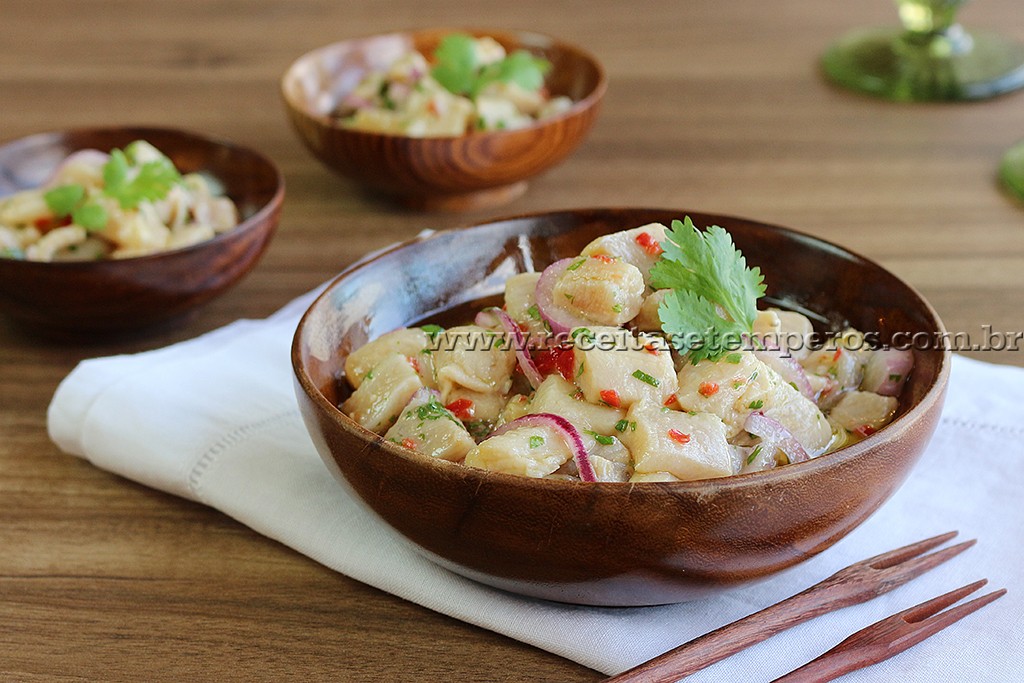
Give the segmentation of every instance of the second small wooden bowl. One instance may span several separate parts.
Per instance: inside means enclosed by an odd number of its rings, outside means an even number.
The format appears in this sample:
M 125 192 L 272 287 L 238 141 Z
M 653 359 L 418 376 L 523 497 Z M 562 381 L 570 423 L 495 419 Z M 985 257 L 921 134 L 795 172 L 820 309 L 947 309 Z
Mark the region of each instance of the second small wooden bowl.
M 915 365 L 893 422 L 859 443 L 808 461 L 757 473 L 700 481 L 630 484 L 539 480 L 465 467 L 406 450 L 359 426 L 336 407 L 345 396 L 344 360 L 353 349 L 386 332 L 450 309 L 452 321 L 472 319 L 467 304 L 502 293 L 507 277 L 574 255 L 599 234 L 681 217 L 685 212 L 649 209 L 593 209 L 529 215 L 418 239 L 382 254 L 342 275 L 315 301 L 298 326 L 292 350 L 299 404 L 313 440 L 336 479 L 425 555 L 460 574 L 509 591 L 567 602 L 606 605 L 644 605 L 686 600 L 782 570 L 827 549 L 869 517 L 898 488 L 924 450 L 938 422 L 949 373 L 950 354 L 937 343 L 928 349 L 915 347 Z M 876 263 L 808 235 L 740 218 L 688 213 L 699 226 L 718 224 L 728 229 L 750 264 L 760 266 L 767 280 L 769 303 L 815 312 L 838 327 L 846 322 L 888 343 L 901 339 L 940 341 L 944 329 L 934 310 L 908 285 Z
M 519 196 L 526 188 L 526 180 L 561 162 L 581 143 L 595 121 L 607 85 L 600 63 L 581 49 L 544 35 L 524 32 L 514 33 L 492 30 L 465 31 L 475 36 L 491 36 L 508 50 L 525 49 L 553 63 L 546 84 L 552 96 L 568 96 L 575 102 L 569 111 L 523 129 L 472 133 L 457 137 L 416 138 L 359 131 L 341 125 L 331 117 L 323 98 L 333 101 L 355 85 L 371 63 L 384 61 L 386 56 L 412 48 L 431 56 L 440 40 L 455 29 L 434 29 L 382 35 L 332 44 L 307 53 L 292 64 L 282 79 L 282 93 L 291 122 L 306 146 L 324 164 L 357 183 L 396 197 L 411 208 L 458 211 L 497 205 Z
M 178 319 L 226 290 L 250 271 L 268 246 L 277 225 L 284 194 L 284 179 L 271 161 L 254 150 L 182 130 L 159 128 L 95 128 L 43 133 L 16 140 L 0 147 L 0 196 L 40 185 L 64 158 L 77 150 L 121 148 L 136 140 L 146 140 L 166 154 L 182 172 L 204 171 L 221 183 L 227 196 L 239 207 L 240 225 L 209 240 L 184 248 L 133 258 L 75 262 L 40 262 L 0 258 L 0 310 L 32 330 L 54 337 L 78 340 L 136 332 Z

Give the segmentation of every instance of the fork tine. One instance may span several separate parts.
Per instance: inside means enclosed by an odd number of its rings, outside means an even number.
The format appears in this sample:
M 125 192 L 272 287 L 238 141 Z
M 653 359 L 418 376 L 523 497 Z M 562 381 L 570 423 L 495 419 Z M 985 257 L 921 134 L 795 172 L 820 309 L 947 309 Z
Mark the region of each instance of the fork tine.
M 922 554 L 944 543 L 957 535 L 959 531 L 952 531 L 887 552 L 868 559 L 859 564 L 868 565 L 876 569 L 884 569 L 895 565 Z
M 1004 595 L 1007 590 L 999 589 L 943 612 L 939 611 L 981 587 L 988 580 L 981 580 L 932 599 L 876 622 L 851 635 L 830 650 L 795 670 L 777 679 L 774 683 L 805 683 L 831 680 L 850 672 L 885 660 L 912 647 Z
M 911 624 L 921 622 L 972 593 L 987 583 L 987 579 L 983 579 L 956 589 L 904 610 L 894 615 L 893 618 L 900 617 L 906 622 Z
M 956 556 L 976 544 L 976 540 L 972 539 L 927 555 L 914 557 L 901 563 L 879 567 L 872 565 L 875 569 L 889 569 L 891 576 L 890 580 L 897 581 L 901 584 L 909 581 Z
M 946 628 L 956 622 L 1006 594 L 1006 589 L 999 589 L 952 608 L 922 621 L 913 623 L 914 631 L 908 634 L 900 643 L 900 648 L 905 650 Z

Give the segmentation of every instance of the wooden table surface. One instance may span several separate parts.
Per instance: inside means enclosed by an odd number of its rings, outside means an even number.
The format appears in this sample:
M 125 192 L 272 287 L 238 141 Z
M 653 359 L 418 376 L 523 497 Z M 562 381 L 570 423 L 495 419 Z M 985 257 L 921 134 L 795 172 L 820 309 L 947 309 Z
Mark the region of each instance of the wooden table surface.
M 829 40 L 854 27 L 895 23 L 892 2 L 664 0 L 635 7 L 617 1 L 484 3 L 457 1 L 219 0 L 207 3 L 106 1 L 0 0 L 0 136 L 7 139 L 50 129 L 111 124 L 169 125 L 215 134 L 264 150 L 280 165 L 289 186 L 279 233 L 257 270 L 179 329 L 128 342 L 72 346 L 34 340 L 0 318 L 0 680 L 595 681 L 601 675 L 553 655 L 440 615 L 341 576 L 207 508 L 136 485 L 58 451 L 46 436 L 45 409 L 57 384 L 82 358 L 157 348 L 216 328 L 241 317 L 263 317 L 370 250 L 430 228 L 455 226 L 506 213 L 601 205 L 667 206 L 741 215 L 805 230 L 876 259 L 916 286 L 935 306 L 949 328 L 981 340 L 987 325 L 998 331 L 1021 330 L 1024 287 L 1024 208 L 1000 192 L 994 174 L 1002 149 L 1024 136 L 1024 93 L 975 104 L 900 106 L 840 91 L 822 81 L 816 61 Z M 500 209 L 464 215 L 417 215 L 365 197 L 312 160 L 287 124 L 277 90 L 278 78 L 293 59 L 311 48 L 343 38 L 398 28 L 462 25 L 536 29 L 581 44 L 601 58 L 611 79 L 604 109 L 588 142 L 571 159 L 533 182 L 527 195 Z M 1018 0 L 983 0 L 965 9 L 964 22 L 1000 30 L 1024 41 Z M 968 356 L 1024 366 L 1024 353 L 978 351 Z

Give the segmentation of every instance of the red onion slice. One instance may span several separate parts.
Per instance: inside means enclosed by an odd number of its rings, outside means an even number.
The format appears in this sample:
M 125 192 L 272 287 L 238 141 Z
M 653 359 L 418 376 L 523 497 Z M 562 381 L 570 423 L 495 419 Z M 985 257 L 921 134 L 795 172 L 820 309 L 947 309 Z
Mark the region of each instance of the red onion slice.
M 558 280 L 578 258 L 567 258 L 555 262 L 545 269 L 537 283 L 535 294 L 538 310 L 543 318 L 549 323 L 552 333 L 556 335 L 565 335 L 575 328 L 592 325 L 592 322 L 561 307 L 555 302 L 554 289 Z
M 503 425 L 492 432 L 488 438 L 522 427 L 547 427 L 553 429 L 565 442 L 572 453 L 582 481 L 589 482 L 597 482 L 596 475 L 580 435 L 576 429 L 569 421 L 562 417 L 551 413 L 539 413 L 524 416 Z
M 792 433 L 784 426 L 776 420 L 765 415 L 759 411 L 755 411 L 748 416 L 744 424 L 744 430 L 755 436 L 760 437 L 766 449 L 778 449 L 784 451 L 790 463 L 801 462 L 811 459 L 809 454 Z
M 530 355 L 527 346 L 526 340 L 521 329 L 514 319 L 507 312 L 495 307 L 482 310 L 475 316 L 474 323 L 482 327 L 489 328 L 495 327 L 495 323 L 500 325 L 509 337 L 513 346 L 519 366 L 533 389 L 537 389 L 543 380 L 543 376 Z
M 861 389 L 885 396 L 899 396 L 908 376 L 913 368 L 914 360 L 912 351 L 897 349 L 880 349 L 872 351 L 865 368 Z

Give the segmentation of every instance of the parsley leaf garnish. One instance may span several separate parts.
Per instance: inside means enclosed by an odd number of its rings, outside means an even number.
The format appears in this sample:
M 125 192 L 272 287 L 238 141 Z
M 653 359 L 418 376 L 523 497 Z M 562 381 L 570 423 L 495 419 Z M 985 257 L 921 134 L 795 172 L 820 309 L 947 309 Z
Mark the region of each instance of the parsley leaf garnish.
M 497 62 L 485 65 L 480 65 L 476 52 L 475 41 L 471 36 L 461 33 L 453 33 L 442 38 L 434 54 L 436 64 L 430 73 L 441 85 L 454 94 L 467 96 L 474 98 L 488 85 L 499 82 L 514 83 L 527 90 L 535 90 L 543 86 L 544 76 L 552 66 L 547 60 L 535 56 L 524 50 L 516 51 Z
M 675 220 L 662 245 L 664 252 L 652 270 L 652 285 L 658 289 L 671 289 L 658 308 L 664 330 L 679 350 L 688 352 L 691 362 L 695 364 L 704 359 L 716 360 L 737 348 L 742 336 L 751 332 L 757 313 L 755 301 L 766 293 L 760 268 L 747 268 L 745 259 L 735 246 L 729 233 L 719 226 L 711 226 L 705 231 L 700 231 L 687 216 L 684 221 Z M 718 306 L 726 314 L 725 318 L 718 312 Z

